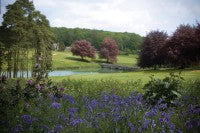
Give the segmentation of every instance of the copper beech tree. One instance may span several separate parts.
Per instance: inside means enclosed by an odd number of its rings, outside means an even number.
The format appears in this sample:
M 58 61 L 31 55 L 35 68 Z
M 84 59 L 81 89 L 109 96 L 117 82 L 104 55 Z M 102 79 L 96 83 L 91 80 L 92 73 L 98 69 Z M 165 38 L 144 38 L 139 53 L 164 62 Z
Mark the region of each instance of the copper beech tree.
M 162 66 L 160 65 L 164 64 L 165 50 L 163 49 L 165 44 L 165 42 L 168 36 L 165 32 L 156 30 L 158 31 L 151 31 L 151 32 L 147 34 L 141 47 L 141 51 L 139 57 L 139 64 L 137 64 L 141 67 L 154 67 L 155 70 L 156 68 L 156 66 Z
M 95 58 L 96 56 L 96 51 L 94 47 L 93 47 L 89 41 L 85 40 L 81 40 L 79 41 L 75 41 L 75 42 L 72 47 L 71 50 L 71 51 L 73 54 L 74 55 L 81 56 L 81 58 L 83 61 L 84 57 Z
M 171 38 L 167 40 L 166 44 L 167 56 L 167 62 L 172 65 L 180 68 L 184 68 L 191 65 L 199 62 L 199 57 L 200 53 L 199 49 L 200 44 L 198 42 L 198 27 L 199 23 L 197 26 L 184 25 L 180 25 L 173 34 Z
M 119 52 L 118 46 L 116 42 L 113 38 L 107 37 L 106 38 L 105 37 L 101 46 L 100 53 L 100 57 L 105 59 L 108 61 L 106 62 L 110 62 L 112 63 L 117 62 L 117 56 Z

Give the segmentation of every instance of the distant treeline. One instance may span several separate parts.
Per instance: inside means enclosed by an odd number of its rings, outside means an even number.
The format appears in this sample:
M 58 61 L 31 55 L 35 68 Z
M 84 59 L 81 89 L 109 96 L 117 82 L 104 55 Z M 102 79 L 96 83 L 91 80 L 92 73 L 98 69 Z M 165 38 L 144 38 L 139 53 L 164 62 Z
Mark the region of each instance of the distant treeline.
M 62 43 L 66 46 L 72 46 L 70 45 L 76 41 L 76 40 L 80 40 L 85 39 L 91 42 L 94 47 L 98 50 L 99 50 L 104 38 L 106 37 L 110 37 L 114 38 L 117 42 L 120 50 L 125 52 L 136 53 L 138 52 L 143 39 L 144 38 L 139 35 L 134 33 L 130 33 L 124 32 L 125 33 L 119 32 L 113 32 L 98 30 L 85 29 L 75 28 L 56 27 L 55 27 L 53 27 L 51 28 L 55 35 L 57 42 Z

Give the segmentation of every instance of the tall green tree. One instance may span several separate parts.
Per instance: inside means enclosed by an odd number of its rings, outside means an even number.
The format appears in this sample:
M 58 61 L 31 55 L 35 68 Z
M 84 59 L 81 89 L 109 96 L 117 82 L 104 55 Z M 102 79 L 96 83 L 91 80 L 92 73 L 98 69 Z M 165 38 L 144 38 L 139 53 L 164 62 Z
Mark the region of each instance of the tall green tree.
M 52 55 L 51 51 L 53 48 L 52 43 L 53 45 L 54 39 L 54 35 L 51 31 L 50 27 L 49 22 L 44 15 L 42 15 L 39 11 L 35 11 L 33 15 L 33 22 L 34 20 L 33 27 L 34 40 L 33 42 L 35 50 L 34 58 L 33 63 L 33 72 L 32 76 L 41 78 L 43 76 L 47 76 L 48 72 L 51 71 L 52 61 Z
M 31 65 L 29 59 L 29 51 L 33 50 L 34 48 L 34 56 L 33 60 L 32 68 L 36 68 L 34 67 L 38 62 L 38 58 L 41 57 L 43 61 L 40 61 L 41 69 L 39 70 L 43 71 L 43 74 L 49 70 L 51 66 L 51 46 L 53 38 L 53 34 L 50 29 L 49 23 L 45 16 L 40 13 L 39 11 L 35 11 L 35 9 L 32 1 L 26 0 L 16 0 L 13 4 L 9 5 L 6 7 L 7 11 L 3 16 L 4 21 L 3 19 L 1 30 L 0 34 L 1 33 L 3 33 L 2 39 L 1 39 L 4 44 L 6 44 L 5 50 L 4 50 L 7 55 L 7 70 L 9 77 L 17 77 L 17 75 L 18 71 L 22 72 L 19 75 L 23 77 L 22 71 L 27 70 L 27 78 L 28 76 L 28 69 L 29 69 Z M 35 72 L 35 69 L 33 69 L 33 72 Z M 13 75 L 11 75 L 12 73 L 13 71 Z

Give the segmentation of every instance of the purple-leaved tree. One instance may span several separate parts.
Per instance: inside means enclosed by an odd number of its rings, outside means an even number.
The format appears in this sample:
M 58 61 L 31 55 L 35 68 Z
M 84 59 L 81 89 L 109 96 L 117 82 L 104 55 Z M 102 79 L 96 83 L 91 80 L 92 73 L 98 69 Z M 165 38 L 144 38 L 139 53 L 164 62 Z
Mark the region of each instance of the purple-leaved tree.
M 71 51 L 73 54 L 74 55 L 81 56 L 81 57 L 83 61 L 84 57 L 95 58 L 96 56 L 96 51 L 94 47 L 93 47 L 89 41 L 85 40 L 81 40 L 79 41 L 75 41 L 75 42 L 72 46 Z

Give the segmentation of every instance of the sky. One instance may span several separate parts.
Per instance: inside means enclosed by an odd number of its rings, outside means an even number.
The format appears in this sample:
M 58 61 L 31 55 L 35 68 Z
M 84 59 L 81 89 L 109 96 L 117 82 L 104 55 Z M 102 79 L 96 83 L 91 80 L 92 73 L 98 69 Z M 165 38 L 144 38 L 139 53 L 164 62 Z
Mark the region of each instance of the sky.
M 172 34 L 180 24 L 189 24 L 194 25 L 198 20 L 200 23 L 200 0 L 33 0 L 36 10 L 38 10 L 48 18 L 51 26 L 55 27 L 59 27 L 76 28 L 76 27 L 83 28 L 103 30 L 109 31 L 120 32 L 133 32 L 144 36 L 152 30 L 161 30 L 165 31 L 169 34 Z M 1 6 L 0 23 L 3 21 L 2 16 L 6 11 L 5 6 L 12 3 L 16 0 L 1 0 Z

